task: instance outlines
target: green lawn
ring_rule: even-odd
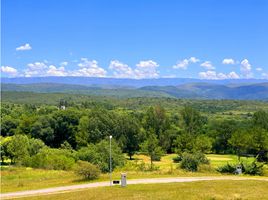
[[[2,167],[1,174],[1,191],[4,192],[20,191],[25,190],[45,188],[51,187],[62,186],[85,183],[91,182],[89,181],[84,181],[79,177],[72,171],[48,170],[27,168],[23,167]],[[207,166],[205,165],[200,167],[200,172],[187,172],[183,170],[178,168],[178,164],[174,163],[173,162],[172,158],[176,156],[176,154],[171,154],[162,157],[161,161],[153,163],[160,168],[159,170],[153,171],[141,171],[135,168],[135,166],[143,161],[145,163],[149,165],[150,161],[148,157],[143,155],[134,155],[135,160],[128,161],[125,167],[117,169],[113,172],[113,179],[120,179],[120,172],[127,172],[128,179],[145,178],[170,177],[209,176],[223,176],[214,169],[218,166],[223,165],[227,163],[236,162],[236,156],[230,155],[221,155],[209,154],[208,157],[211,161],[211,165]],[[109,181],[109,174],[102,174],[99,179],[94,181]],[[267,164],[266,166],[266,172],[268,171]],[[247,159],[246,157],[241,159]]]
[[[95,188],[73,192],[69,192],[58,194],[48,195],[28,198],[23,198],[21,199],[38,200],[47,200],[51,199],[56,200],[64,200],[69,199],[82,200],[87,199],[110,200],[110,199],[123,200],[127,199],[130,200],[146,200],[150,199],[155,200],[187,200],[217,200],[224,199],[231,200],[252,199],[256,199],[261,200],[268,199],[268,182],[264,181],[199,181],[201,182],[179,183],[157,184],[135,185],[129,185],[125,188],[115,187],[107,187]]]

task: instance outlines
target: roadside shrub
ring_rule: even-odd
[[[236,169],[236,165],[227,163],[226,165],[221,166],[217,168],[217,171],[221,173],[235,173]]]
[[[99,168],[98,168],[94,165],[88,162],[84,161],[78,161],[77,166],[75,170],[75,173],[87,180],[93,180],[98,178],[101,172]]]
[[[254,161],[250,163],[241,163],[242,169],[242,173],[252,175],[263,175],[263,164],[259,164],[255,161]],[[221,173],[235,173],[236,171],[236,164],[231,164],[227,163],[226,165],[221,166],[217,168],[217,171]]]
[[[186,152],[182,154],[181,159],[181,168],[186,170],[189,171],[197,171],[200,164],[209,164],[209,160],[206,158],[205,154],[201,153],[202,152],[192,153],[194,154],[186,153]]]
[[[242,172],[246,174],[253,175],[263,175],[263,164],[259,164],[255,161],[251,162],[253,163],[242,163]]]
[[[181,164],[181,168],[187,170],[187,171],[191,171],[193,172],[198,170],[199,162],[197,158],[192,154],[188,153],[183,153],[182,158]]]

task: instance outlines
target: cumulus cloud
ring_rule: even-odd
[[[11,76],[13,76],[17,75],[18,72],[17,69],[14,68],[9,66],[1,66],[1,72]]]
[[[247,59],[245,59],[241,61],[241,65],[240,69],[242,74],[245,78],[249,78],[253,77],[253,75],[251,71],[252,70],[251,65]]]
[[[200,60],[194,57],[190,57],[189,59],[185,59],[180,61],[175,65],[172,67],[175,69],[182,69],[186,70],[187,69],[189,64],[194,63],[200,62]]]
[[[66,72],[64,66],[57,67],[53,65],[49,65],[49,66],[43,62],[33,62],[35,63],[30,63],[28,64],[26,69],[24,72],[24,76],[27,77],[34,77],[51,76],[64,76],[68,75],[68,74],[67,70]]]
[[[223,79],[238,79],[240,78],[238,74],[235,73],[237,72],[231,72],[228,74],[221,73],[217,73],[214,71],[209,70],[209,71],[204,72],[200,72],[199,75],[200,78],[203,79],[210,79],[214,80]]]
[[[206,61],[202,63],[201,63],[200,67],[201,66],[208,70],[212,70],[216,68],[212,65],[211,61]]]
[[[264,79],[268,79],[268,73],[263,73],[261,74]]]
[[[79,76],[96,77],[105,77],[107,72],[107,71],[102,68],[98,66],[98,62],[95,60],[89,60],[86,58],[81,58],[81,62],[77,64],[80,68],[81,69],[70,72],[70,75],[75,76]]]
[[[200,60],[194,57],[190,57],[189,62],[194,63],[200,62]]]
[[[134,72],[131,67],[128,66],[128,65],[121,62],[117,60],[113,60],[110,62],[109,69],[113,70],[113,75],[117,78],[133,78],[133,76],[135,76]]]
[[[46,69],[48,68],[46,64],[43,62],[37,62],[33,63],[29,63],[27,66],[27,70],[26,68],[24,75],[27,77],[38,76],[45,76],[46,74]]]
[[[16,51],[22,51],[31,50],[32,48],[29,43],[25,43],[27,44],[20,46],[16,48]]]
[[[62,62],[59,64],[62,66],[67,66],[68,64],[68,62],[66,61]]]
[[[113,70],[113,73],[114,77],[119,78],[134,78],[138,79],[147,78],[155,78],[159,77],[159,72],[157,71],[157,67],[159,66],[156,61],[150,60],[140,61],[140,62],[136,64],[136,68],[132,68],[126,64],[121,62],[117,60],[113,60],[110,62],[109,69]]]
[[[46,75],[51,76],[66,76],[67,74],[67,72],[66,72],[64,67],[62,66],[58,68],[53,65],[50,65],[48,68],[47,72],[46,70]]]
[[[256,71],[262,71],[263,69],[259,67],[260,68],[256,68]]]
[[[225,58],[222,62],[222,64],[235,64],[235,61],[231,58]]]
[[[159,77],[159,72],[157,71],[157,67],[159,66],[155,61],[151,60],[147,60],[145,61],[141,61],[137,64],[136,65],[136,69],[134,71],[135,77],[139,79],[144,78],[155,78]]]

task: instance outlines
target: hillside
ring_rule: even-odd
[[[226,99],[249,100],[268,100],[268,83],[240,84],[235,85],[207,83],[203,82],[197,82],[195,83],[191,83],[178,85],[160,86],[146,86],[138,88],[134,88],[128,87],[124,85],[118,86],[112,85],[114,86],[94,85],[95,86],[54,83],[43,83],[21,84],[10,84],[2,83],[2,91],[32,92],[37,93],[55,93],[78,94],[96,96],[105,96],[121,98],[142,97],[164,97],[177,98],[200,99]]]

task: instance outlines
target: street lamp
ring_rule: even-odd
[[[110,141],[109,139],[110,143],[110,186],[112,186],[112,157],[111,152],[112,154],[111,149],[111,145],[112,135],[109,136]]]

